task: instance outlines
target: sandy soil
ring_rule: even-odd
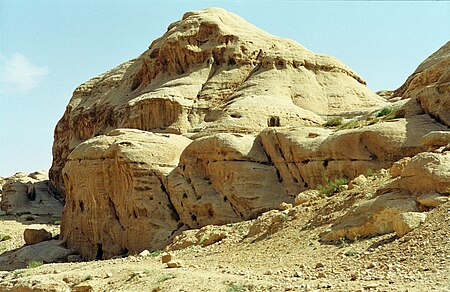
[[[109,260],[85,262],[45,264],[36,268],[9,270],[4,267],[0,273],[0,291],[311,291],[325,289],[331,291],[450,291],[450,202],[428,212],[427,222],[401,238],[391,234],[349,242],[344,240],[333,243],[321,243],[318,235],[327,228],[334,219],[339,216],[351,205],[367,194],[361,193],[356,196],[344,193],[328,198],[291,208],[286,218],[258,232],[252,237],[247,236],[253,221],[230,224],[221,227],[209,226],[208,230],[226,233],[226,238],[209,246],[195,245],[171,251],[172,259],[181,263],[180,268],[169,268],[161,262],[161,254],[157,251],[147,256],[133,255]],[[13,238],[0,243],[0,248],[4,251],[14,249],[24,244],[21,234],[30,223],[22,218],[2,216],[0,233],[8,233]],[[57,232],[59,226],[53,224],[55,219],[41,217],[31,222],[45,224],[53,232]],[[197,231],[187,231],[193,235]]]

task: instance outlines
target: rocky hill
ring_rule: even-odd
[[[191,291],[212,287],[219,289],[230,288],[235,281],[247,279],[240,289],[231,291],[283,289],[333,288],[344,291],[358,288],[403,287],[419,268],[403,249],[407,244],[415,252],[421,241],[420,229],[440,242],[431,244],[444,255],[442,262],[435,253],[418,261],[434,260],[428,271],[448,268],[448,249],[439,248],[450,230],[439,228],[447,213],[450,190],[450,133],[449,42],[423,62],[398,90],[378,95],[367,88],[363,79],[335,58],[315,54],[293,41],[269,35],[237,16],[222,9],[207,9],[187,13],[175,23],[140,56],[82,84],[75,91],[63,116],[56,126],[50,182],[43,174],[20,174],[2,181],[3,191],[0,207],[7,212],[8,220],[24,224],[34,213],[49,216],[30,219],[50,223],[59,215],[64,201],[59,240],[45,241],[0,255],[0,267],[21,267],[33,257],[46,262],[76,260],[114,259],[94,266],[100,274],[82,281],[63,264],[57,267],[67,276],[35,277],[17,280],[12,273],[0,274],[5,280],[4,288],[29,287],[34,280],[41,289],[77,289],[86,281],[97,279],[92,289],[106,286],[120,290],[134,290],[149,286],[170,291],[189,285]],[[153,284],[154,277],[141,281],[134,281],[162,271],[160,264],[146,256],[159,254],[164,248],[190,264],[173,262],[171,267],[184,267],[163,281]],[[108,272],[108,264],[124,263],[121,268],[136,269],[131,262],[146,262],[152,270],[122,279]],[[448,276],[421,271],[418,280],[427,290],[446,287],[433,283]],[[353,261],[354,267],[345,267],[351,245],[358,250],[357,255],[364,263]],[[406,270],[397,269],[391,254],[414,267]],[[296,265],[291,251],[305,256]],[[117,257],[140,253],[141,257],[118,260]],[[376,273],[358,273],[362,269],[380,268]],[[42,213],[24,210],[28,207],[48,210]],[[41,256],[52,249],[53,260]],[[267,260],[268,250],[273,250],[273,258]],[[171,279],[169,286],[158,285]],[[358,281],[373,281],[364,286]],[[209,280],[203,279],[203,273],[210,275]],[[215,270],[218,262],[223,267]]]
[[[342,178],[351,179],[362,173],[389,167],[397,160],[427,150],[419,141],[427,132],[447,130],[447,126],[425,112],[403,113],[404,100],[387,108],[388,102],[369,90],[360,76],[334,58],[315,54],[292,41],[271,36],[233,14],[219,8],[185,13],[181,20],[170,25],[167,32],[153,43],[141,56],[87,82],[76,89],[64,115],[55,129],[54,159],[50,174],[50,180],[66,201],[62,222],[62,238],[86,258],[107,258],[128,252],[138,252],[146,248],[153,250],[165,247],[173,235],[187,228],[197,228],[211,224],[223,224],[251,219],[283,202],[292,203],[299,192],[316,187],[329,179]],[[330,117],[351,119],[339,130],[322,127],[330,123]],[[374,118],[384,109],[399,108],[389,120]],[[445,116],[445,107],[437,111]],[[135,237],[146,239],[136,243]]]

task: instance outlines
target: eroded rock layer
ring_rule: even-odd
[[[139,252],[150,246],[158,250],[165,246],[173,232],[182,226],[166,191],[166,177],[176,165],[183,149],[190,143],[189,139],[182,136],[169,134],[156,134],[135,130],[119,130],[92,139],[80,145],[70,155],[63,172],[67,191],[65,207],[63,212],[61,232],[63,239],[78,252],[88,258],[108,258],[128,252]]]
[[[349,68],[333,57],[315,54],[293,41],[273,36],[255,27],[238,16],[221,9],[206,9],[185,14],[181,20],[171,24],[165,34],[154,41],[142,55],[82,84],[75,90],[63,116],[56,126],[53,153],[54,160],[50,172],[51,181],[57,190],[64,196],[64,184],[61,172],[69,154],[80,143],[90,138],[106,133],[115,128],[134,128],[148,131],[189,134],[200,136],[218,132],[256,133],[266,127],[271,117],[276,117],[279,125],[318,125],[324,121],[319,115],[344,115],[351,116],[381,107],[385,102],[366,87],[364,80]]]
[[[426,97],[434,95],[411,81],[407,84],[411,90],[402,92],[408,102],[400,101],[404,107],[389,118],[372,116],[388,103],[370,91],[359,76],[334,58],[315,54],[292,41],[274,37],[254,27],[237,16],[220,9],[208,9],[185,14],[181,20],[170,25],[167,32],[153,43],[141,56],[87,82],[76,89],[64,115],[55,129],[54,159],[50,175],[53,185],[66,199],[62,222],[62,236],[68,245],[87,258],[108,258],[128,252],[139,252],[145,249],[153,250],[162,249],[179,230],[252,219],[264,212],[292,202],[299,193],[335,178],[351,179],[363,173],[390,167],[393,163],[406,156],[412,157],[423,151],[445,147],[447,129],[445,81],[435,89],[444,90],[437,103],[443,106],[436,111],[424,108],[425,101],[415,107],[410,104],[420,99],[418,92]],[[385,210],[386,204],[393,200],[406,208],[400,213],[417,212],[416,201],[406,189],[365,203],[348,216],[364,215],[367,209],[374,209],[379,223],[367,227],[368,234],[378,231],[378,225],[394,215],[400,215],[395,204]],[[321,127],[324,116],[356,117],[356,125],[347,129]],[[413,158],[410,166],[397,162],[398,174],[421,175]],[[352,235],[356,230],[337,227],[327,239]],[[424,202],[441,200],[439,193],[420,198]],[[441,172],[442,184],[438,192],[447,187],[448,172]],[[431,154],[429,162],[441,161]],[[399,182],[412,180],[406,175]],[[437,182],[430,178],[427,187]],[[372,122],[359,123],[366,117]],[[431,83],[420,83],[428,89]],[[391,221],[387,230],[394,229]],[[445,62],[439,59],[434,64]],[[411,187],[420,187],[412,182]]]

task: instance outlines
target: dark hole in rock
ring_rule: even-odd
[[[278,116],[270,116],[272,117],[268,118],[268,127],[279,127],[280,125],[280,117]]]
[[[79,203],[80,210],[83,212],[84,212],[84,203],[85,202],[81,201]]]
[[[97,251],[96,258],[97,260],[101,260],[103,257],[103,253],[102,244],[97,244]]]

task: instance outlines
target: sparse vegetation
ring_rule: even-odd
[[[349,246],[350,245],[349,242],[348,238],[344,237],[343,237],[339,239],[337,243],[337,244],[340,248],[344,248]]]
[[[381,109],[376,115],[376,117],[381,117],[386,116],[393,112],[393,108],[391,107],[385,107]]]
[[[161,283],[168,280],[175,278],[177,277],[173,274],[168,273],[170,274],[165,274],[161,276],[158,278],[157,279],[157,283]]]
[[[11,239],[11,236],[4,234],[0,234],[0,242],[5,241]]]
[[[336,127],[342,124],[343,122],[343,118],[341,117],[329,117],[326,122],[323,126],[326,127],[330,128],[332,127]]]
[[[358,119],[354,119],[347,122],[343,123],[337,127],[339,128],[337,129],[352,129],[360,127],[364,125],[364,121],[356,120]]]
[[[330,180],[326,178],[326,180],[325,178],[326,184],[317,186],[317,189],[321,194],[326,196],[330,196],[342,190],[342,186],[347,184],[348,183],[348,179],[344,178],[338,178],[334,180]]]
[[[345,256],[354,256],[359,254],[359,252],[353,249],[350,250],[345,252]]]
[[[159,257],[157,256],[161,255],[162,252],[159,250],[155,251],[152,251],[149,255],[149,257]]]
[[[61,225],[61,221],[62,220],[58,219],[54,221],[53,224],[56,225]]]
[[[40,261],[33,260],[29,262],[27,266],[27,269],[36,268],[43,265],[43,263],[44,262]]]
[[[93,276],[91,275],[87,275],[82,281],[82,282],[92,280],[93,278]]]
[[[199,245],[204,245],[204,244],[209,238],[209,236],[205,234],[201,236],[198,242]]]
[[[237,283],[231,283],[227,289],[226,291],[229,292],[240,292],[244,291],[244,287],[245,288],[243,284]]]

